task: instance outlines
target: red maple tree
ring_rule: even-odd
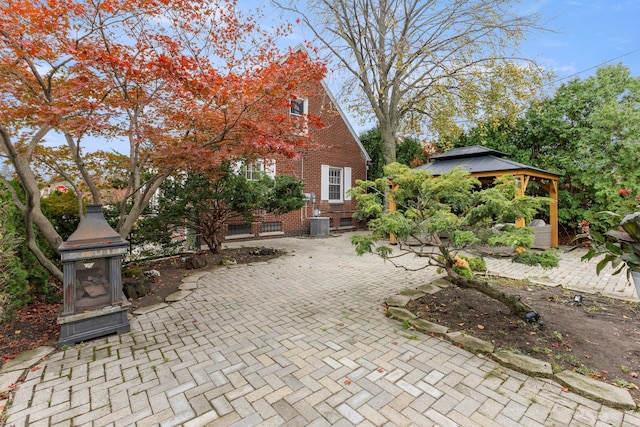
[[[63,277],[55,260],[48,259],[35,240],[35,225],[56,252],[62,239],[40,209],[40,175],[35,166],[49,165],[78,192],[81,200],[102,204],[104,172],[88,154],[87,141],[101,140],[100,148],[107,152],[111,140],[128,141],[129,153],[118,180],[127,182],[120,205],[119,234],[126,236],[164,179],[179,170],[192,169],[209,170],[230,157],[256,157],[276,152],[292,156],[313,142],[313,129],[322,123],[315,117],[304,117],[309,132],[299,132],[300,123],[288,114],[292,98],[312,96],[326,72],[325,63],[310,57],[305,49],[282,51],[276,48],[276,39],[290,33],[289,25],[266,31],[259,27],[259,17],[243,16],[233,1],[206,2],[182,0],[7,0],[0,5],[0,146],[5,157],[12,165],[26,195],[23,202],[14,191],[14,200],[24,215],[28,233],[27,244],[42,264],[59,279]],[[61,141],[67,148],[53,152],[46,145],[48,139]]]

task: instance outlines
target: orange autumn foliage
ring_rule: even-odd
[[[81,199],[102,204],[104,181],[117,180],[123,196],[117,230],[125,237],[162,181],[178,170],[195,169],[210,170],[226,158],[268,156],[275,152],[292,157],[313,143],[313,130],[323,125],[317,117],[309,116],[302,119],[308,132],[300,133],[300,119],[288,114],[292,99],[309,97],[316,92],[326,72],[325,63],[308,55],[314,49],[282,51],[276,48],[276,39],[291,33],[288,25],[266,31],[258,25],[261,17],[245,16],[236,8],[236,1],[162,0],[103,0],[99,2],[84,0],[6,0],[0,4],[0,151],[13,166],[27,196],[32,202],[21,207],[56,250],[61,240],[55,229],[40,212],[39,199],[40,171],[34,165],[45,165],[58,176],[71,181]],[[109,176],[113,171],[94,166],[101,163],[88,155],[87,139],[101,141],[99,148],[106,153],[112,140],[128,142],[128,160],[116,178]],[[57,158],[42,148],[48,137],[67,148],[55,152],[64,157]],[[33,241],[28,246],[36,252]]]

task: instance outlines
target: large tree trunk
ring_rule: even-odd
[[[496,300],[504,304],[508,307],[512,314],[523,318],[529,312],[533,309],[527,305],[516,296],[503,292],[493,287],[486,281],[475,278],[471,279],[460,275],[451,267],[445,267],[448,276],[454,284],[464,288],[468,288],[476,290],[491,298]]]
[[[384,121],[380,122],[380,127],[382,143],[382,151],[384,163],[386,165],[396,162],[396,150],[395,129],[389,124]]]
[[[212,241],[213,247],[210,247],[210,251],[215,254],[218,254],[222,252],[222,245],[219,233],[215,233],[212,237]]]
[[[26,238],[27,247],[33,254],[42,266],[48,270],[52,275],[56,279],[61,283],[63,282],[63,272],[53,261],[46,257],[37,243],[36,240],[35,230],[33,228],[33,223],[27,210],[27,214],[25,217],[25,225],[27,233],[27,240]]]
[[[225,216],[220,212],[218,212],[214,209],[200,214],[198,218],[197,230],[201,235],[208,247],[210,252],[214,254],[218,254],[222,251],[221,234],[221,230],[224,224],[224,220]]]
[[[120,218],[116,230],[122,237],[126,239],[156,191],[157,191],[170,174],[167,173],[160,173],[146,183],[145,189],[137,188],[133,191],[140,193],[140,197],[134,197],[128,212],[126,210],[127,205],[126,203],[126,198],[121,204]]]

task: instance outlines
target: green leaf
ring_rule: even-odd
[[[622,256],[623,252],[619,244],[608,242],[606,242],[605,245],[606,250],[610,252],[612,254],[618,256]]]
[[[596,254],[596,250],[594,248],[590,248],[581,258],[581,261],[588,261],[592,259],[595,255]]]
[[[596,272],[598,276],[602,270],[606,267],[609,262],[609,261],[608,257],[605,257],[597,263],[596,268]]]
[[[622,228],[626,231],[633,240],[640,243],[640,212],[635,212],[624,217],[620,224]]]

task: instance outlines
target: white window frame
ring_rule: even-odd
[[[251,162],[245,162],[243,169],[244,174],[246,179],[252,181],[257,180],[261,177],[264,172],[264,163],[263,159],[257,159]]]
[[[329,194],[328,198],[330,202],[339,202],[343,200],[343,169],[341,168],[329,167]]]
[[[306,98],[296,98],[291,100],[290,113],[290,115],[297,117],[301,117],[308,114],[308,99]],[[303,109],[302,114],[295,112],[294,111],[294,105],[296,105],[301,102],[302,104]]]
[[[306,98],[296,98],[291,100],[291,106],[289,112],[293,119],[299,123],[295,123],[295,133],[298,135],[304,136],[308,135],[308,116],[309,100]],[[299,103],[297,102],[302,102],[303,111],[302,114],[294,113],[294,103]]]
[[[273,179],[276,175],[276,161],[273,159],[267,159],[259,158],[252,161],[244,160],[238,160],[233,162],[232,169],[235,173],[243,174],[247,180],[258,180],[262,174],[265,174]]]
[[[331,203],[342,203],[345,201],[352,200],[348,192],[351,188],[352,184],[352,171],[350,167],[342,167],[327,165],[321,165],[321,200]],[[331,185],[330,180],[332,170],[340,173],[340,199],[335,199],[337,198],[330,199],[330,189]]]

